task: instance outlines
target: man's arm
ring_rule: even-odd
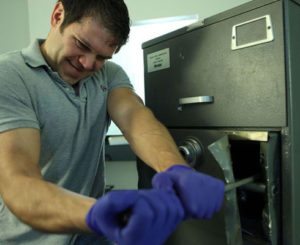
[[[110,93],[108,101],[108,110],[111,117],[121,130],[135,152],[142,160],[153,168],[158,172],[151,181],[154,188],[168,190],[173,189],[180,199],[185,210],[187,218],[211,218],[222,206],[224,194],[224,183],[220,180],[199,172],[195,171],[187,165],[177,148],[175,143],[165,127],[155,119],[154,115],[145,107],[135,94],[128,89],[115,89]]]
[[[117,88],[110,92],[108,100],[108,110],[112,119],[121,130],[134,152],[146,163],[159,172],[164,170],[175,164],[184,164],[185,161],[179,152],[177,146],[166,128],[158,121],[150,110],[146,107],[135,93],[129,89],[125,88]]]
[[[0,133],[0,193],[7,207],[21,220],[31,226],[42,231],[60,233],[84,231],[90,231],[85,222],[85,217],[91,206],[95,203],[94,199],[88,198],[63,189],[53,184],[43,180],[39,166],[40,140],[40,135],[39,130],[35,129],[17,129]]]

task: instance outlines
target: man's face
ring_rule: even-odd
[[[108,30],[101,26],[98,22],[91,18],[84,18],[79,22],[73,23],[65,27],[63,31],[60,30],[61,20],[57,25],[53,27],[50,33],[51,38],[47,38],[44,50],[44,54],[47,61],[53,70],[57,71],[61,77],[71,85],[101,69],[101,68],[106,60],[112,57],[117,48],[115,40]]]

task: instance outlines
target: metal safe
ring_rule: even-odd
[[[300,102],[300,50],[300,0],[255,0],[144,43],[145,103],[168,129],[178,145],[180,151],[191,166],[197,170],[222,179],[226,184],[225,200],[222,209],[210,220],[188,220],[183,222],[167,241],[167,245],[197,245],[201,244],[230,245],[250,244],[295,245],[300,242],[300,188],[300,163],[300,110],[296,109]],[[139,179],[139,188],[151,188],[151,179],[156,172],[137,159],[137,164]]]

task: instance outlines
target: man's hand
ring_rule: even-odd
[[[164,171],[155,175],[152,180],[152,184],[154,188],[161,189],[172,190],[176,192],[185,210],[186,214],[186,218],[197,218],[208,219],[212,217],[215,212],[219,211],[222,205],[224,196],[224,183],[220,180],[208,175],[195,171],[191,168],[187,166],[181,165],[175,165]]]
[[[95,232],[100,235],[104,235],[119,245],[131,245],[135,244],[152,245],[159,245],[163,244],[170,234],[183,219],[184,215],[184,211],[179,200],[173,192],[162,190],[153,189],[151,190],[139,190],[117,191],[112,191],[107,194],[98,200],[88,213],[86,219],[87,225]]]

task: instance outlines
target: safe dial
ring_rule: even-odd
[[[203,151],[202,150],[201,144],[198,139],[191,137],[192,138],[187,138],[187,139],[183,141],[182,145],[179,146],[179,150],[180,152],[187,162],[191,167],[195,167]]]

